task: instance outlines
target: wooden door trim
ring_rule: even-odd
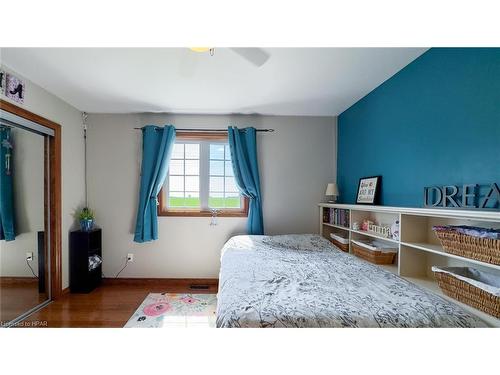
[[[54,131],[54,136],[49,138],[49,147],[50,157],[49,161],[50,175],[49,188],[50,194],[50,258],[51,272],[50,276],[51,284],[51,298],[56,299],[62,296],[62,214],[61,157],[61,126],[54,122],[15,105],[0,98],[0,109],[4,110],[11,113],[49,128]]]

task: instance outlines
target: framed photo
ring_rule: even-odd
[[[379,203],[379,192],[381,181],[381,176],[373,176],[369,177],[360,178],[358,186],[356,204],[371,204],[375,205]]]
[[[5,95],[6,79],[6,75],[5,71],[4,71],[0,69],[0,94]]]
[[[5,90],[5,96],[13,100],[18,103],[23,104],[24,102],[25,84],[22,80],[11,74],[7,73],[6,75]]]

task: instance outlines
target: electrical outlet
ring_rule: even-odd
[[[32,261],[33,259],[33,252],[26,252],[26,260],[28,261]]]
[[[130,253],[127,255],[127,262],[133,262],[134,256],[134,254]]]

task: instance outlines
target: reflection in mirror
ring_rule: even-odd
[[[46,231],[45,192],[45,136],[21,128],[0,125],[0,146],[1,150],[0,159],[0,302],[0,320],[2,325],[24,314],[49,298],[48,273],[48,262],[46,240],[44,235]]]

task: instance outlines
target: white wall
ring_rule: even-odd
[[[15,225],[16,237],[14,241],[0,241],[0,277],[34,277],[26,263],[26,252],[33,252],[33,259],[30,263],[34,273],[38,275],[38,250],[37,231],[44,231],[44,137],[26,130],[14,127],[11,131],[11,139],[13,146],[12,170],[14,199]]]
[[[336,119],[327,117],[239,116],[143,114],[93,114],[89,116],[88,149],[88,171],[89,205],[96,210],[97,224],[103,228],[103,271],[106,277],[113,277],[124,266],[127,253],[134,253],[134,260],[119,277],[156,277],[175,278],[218,277],[220,250],[225,241],[233,235],[245,233],[246,218],[219,218],[219,225],[211,227],[207,218],[159,217],[159,241],[139,245],[132,241],[136,214],[141,154],[141,132],[133,129],[148,124],[162,125],[170,123],[180,129],[188,127],[205,128],[223,128],[230,124],[241,127],[274,128],[274,133],[258,134],[258,145],[263,202],[265,230],[267,234],[294,233],[316,233],[318,229],[318,212],[317,203],[323,199],[327,182],[335,181],[336,157]]]
[[[15,74],[26,81],[25,99],[24,104],[19,106],[27,110],[58,123],[62,128],[62,263],[63,267],[62,282],[63,289],[69,285],[69,266],[68,233],[75,223],[73,215],[76,210],[84,204],[84,147],[81,112],[39,86],[26,79],[9,67],[2,65],[2,69]],[[3,100],[10,101],[7,97],[1,96]],[[0,62],[1,60],[1,49],[0,51]]]

